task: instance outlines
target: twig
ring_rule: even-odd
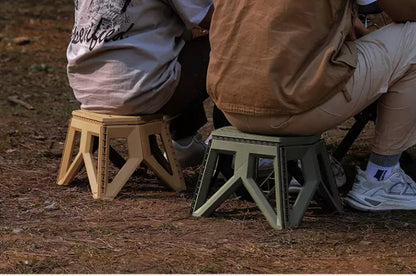
[[[8,189],[10,188],[2,184],[0,184],[1,187],[9,192],[12,190],[10,189]]]
[[[21,257],[33,256],[48,257],[52,257],[54,256],[49,253],[37,252],[25,252],[9,250],[6,250],[2,253],[6,255],[8,255],[9,254]]]
[[[21,105],[30,110],[33,110],[34,108],[33,106],[26,102],[22,100],[18,99],[18,97],[16,96],[9,96],[8,99],[8,101],[13,103]]]

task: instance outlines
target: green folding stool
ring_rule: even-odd
[[[200,177],[197,185],[191,210],[192,215],[197,217],[210,215],[227,199],[243,185],[268,221],[271,226],[276,229],[292,228],[299,225],[306,210],[317,192],[327,207],[333,208],[335,211],[342,212],[342,205],[330,166],[329,157],[324,143],[320,136],[273,136],[257,135],[240,132],[233,127],[225,127],[213,131],[210,146],[206,154]],[[266,158],[273,159],[274,177],[274,204],[269,201],[256,180],[257,164],[259,158]],[[288,181],[289,181],[287,161],[300,162],[303,181],[302,187],[294,202],[289,203]],[[220,187],[212,192],[216,178],[216,172],[219,156],[223,154],[234,156],[234,166],[233,175]]]

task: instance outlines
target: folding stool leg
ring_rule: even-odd
[[[282,229],[283,227],[283,218],[279,208],[276,213],[273,208],[253,178],[254,169],[254,157],[247,153],[246,152],[242,153],[237,152],[235,158],[235,171],[233,176],[216,192],[207,200],[206,199],[211,180],[209,176],[212,175],[215,164],[218,155],[216,152],[212,153],[210,152],[206,165],[207,170],[204,171],[204,175],[198,193],[193,213],[194,216],[209,216],[214,211],[242,185],[244,185],[269,223],[273,228]]]
[[[166,182],[170,181],[172,184],[170,184],[174,190],[179,191],[186,190],[186,187],[181,168],[178,160],[176,156],[175,150],[173,146],[172,139],[169,132],[168,125],[166,122],[162,122],[160,133],[162,142],[164,146],[166,153],[171,169],[171,175],[167,176]]]
[[[68,185],[73,180],[76,175],[81,169],[83,165],[83,159],[82,154],[80,151],[75,157],[69,168],[66,171],[60,170],[59,174],[58,185]],[[63,175],[60,174],[62,173]]]
[[[281,229],[285,228],[284,223],[284,216],[282,212],[281,208],[277,208],[276,211],[274,209],[258,186],[258,184],[251,178],[242,178],[243,183],[246,188],[256,204],[268,222],[273,228],[277,229]],[[276,189],[276,193],[280,196],[280,192],[279,189]]]
[[[287,150],[298,151],[293,153],[300,157],[303,165],[303,169],[302,172],[304,180],[304,185],[292,207],[289,210],[288,218],[289,220],[289,227],[295,227],[299,225],[310,203],[318,188],[320,181],[321,176],[320,175],[319,165],[314,148],[310,146],[302,146],[294,148]]]
[[[193,214],[195,216],[208,216],[220,206],[220,204],[230,197],[242,184],[241,177],[245,177],[247,174],[247,166],[248,158],[240,157],[241,154],[238,150],[234,143],[229,143],[213,138],[204,165],[204,170],[198,184],[195,197],[195,201],[192,208]],[[208,198],[208,194],[215,178],[213,174],[218,164],[219,154],[221,152],[226,152],[231,153],[235,152],[235,157],[234,172],[233,176],[226,181],[213,195]]]
[[[109,156],[110,160],[117,168],[121,169],[124,165],[126,161],[125,160],[111,145],[109,151],[110,149]],[[93,152],[95,152],[98,148],[98,137],[94,137]]]
[[[159,147],[156,135],[151,135],[147,138],[149,138],[149,140],[151,152],[154,157],[161,166],[167,171],[171,174],[172,174],[172,171],[169,160],[172,158],[169,158],[168,153],[166,153],[166,158],[163,153]]]
[[[154,123],[148,123],[148,124],[139,126],[141,131],[141,140],[143,149],[143,153],[144,161],[155,174],[166,184],[176,191],[181,191],[186,190],[186,186],[182,174],[180,167],[176,158],[171,139],[166,123],[162,122],[156,122]],[[152,152],[149,136],[159,134],[164,145],[165,149],[171,169],[171,173],[167,170],[158,161]]]
[[[99,146],[99,152],[101,147],[101,151],[103,155],[102,162],[107,162],[103,167],[106,171],[101,173],[101,175],[106,178],[101,180],[107,185],[104,185],[101,194],[96,194],[100,198],[108,200],[112,200],[117,195],[140,164],[143,160],[142,145],[138,142],[140,139],[140,132],[139,127],[128,127],[108,127],[107,132],[107,141],[105,142],[107,146]],[[111,183],[108,183],[108,169],[109,155],[110,149],[109,142],[111,137],[116,136],[122,132],[124,133],[120,136],[127,138],[128,158],[125,163],[114,178]],[[101,141],[102,143],[105,141]]]
[[[200,199],[198,202],[199,207],[194,208],[192,215],[197,217],[202,216],[207,216],[211,215],[214,211],[240,187],[242,183],[241,179],[241,175],[244,175],[248,169],[245,167],[241,167],[236,170],[234,176],[232,177],[225,183],[209,198],[205,202]],[[202,201],[204,203],[201,205]]]
[[[266,197],[256,181],[254,180],[255,164],[255,158],[252,154],[247,154],[244,158],[248,160],[247,169],[247,174],[242,177],[243,184],[254,201],[270,225],[271,226],[276,229],[282,229],[286,228],[286,216],[285,211],[286,205],[286,194],[283,188],[283,177],[280,171],[282,160],[279,152],[280,148],[276,147],[275,150],[275,154],[272,156],[274,160],[273,164],[273,168],[275,176],[275,203],[276,208],[275,210]],[[254,148],[252,150],[254,153]]]
[[[336,184],[335,178],[331,169],[329,155],[326,149],[325,144],[321,141],[316,145],[317,149],[317,153],[318,159],[320,166],[323,176],[322,174],[321,182],[319,186],[319,192],[320,194],[330,207],[334,208],[336,211],[340,212],[344,211],[342,205]]]
[[[197,186],[195,190],[194,201],[191,208],[191,212],[193,212],[197,209],[201,207],[206,201],[213,182],[217,179],[213,177],[213,176],[217,163],[219,156],[218,152],[210,147],[208,150],[208,154],[202,165],[202,170],[200,174]]]
[[[75,140],[76,129],[72,125],[72,118],[69,124],[67,136],[65,142],[64,149],[62,157],[59,171],[58,176],[58,182],[57,180],[58,185],[66,185],[70,183],[81,168],[83,164],[83,161],[81,152],[80,150],[71,163],[72,152],[74,148]]]
[[[100,180],[97,176],[97,169],[94,162],[93,157],[93,134],[86,130],[81,133],[80,147],[83,157],[86,170],[90,185],[91,190],[95,199],[99,195],[101,188],[101,182],[98,181]]]

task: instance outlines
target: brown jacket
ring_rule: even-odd
[[[345,84],[353,73],[357,60],[355,45],[344,41],[351,27],[351,21],[353,1],[345,0],[214,0],[215,10],[210,31],[210,37],[212,49],[207,82],[208,92],[219,108],[227,112],[257,115],[286,114],[297,114],[317,106],[344,88]]]

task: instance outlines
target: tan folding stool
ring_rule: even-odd
[[[90,112],[83,110],[74,110],[70,121],[57,181],[59,185],[66,185],[70,183],[84,164],[86,169],[93,197],[99,199],[111,200],[116,196],[136,169],[144,162],[163,182],[176,191],[181,191],[186,189],[183,177],[172,143],[167,124],[162,115],[128,116],[109,115]],[[127,138],[128,157],[125,163],[109,184],[110,138]],[[72,154],[75,144],[75,138],[78,131],[81,135],[79,151],[71,163]],[[155,135],[159,135],[165,149],[167,160],[163,156],[156,144]],[[98,157],[96,163],[93,157],[94,136],[98,138]]]

